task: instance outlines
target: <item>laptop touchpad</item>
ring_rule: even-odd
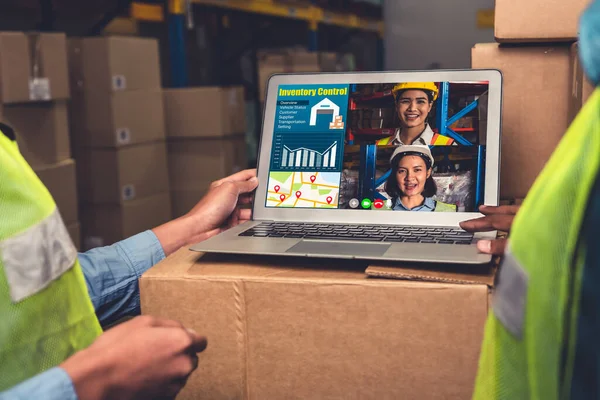
[[[317,255],[321,254],[326,255],[349,255],[372,256],[381,256],[387,251],[391,244],[375,243],[354,243],[331,241],[317,241],[303,240],[298,243],[287,250],[286,253],[293,253],[307,255]]]

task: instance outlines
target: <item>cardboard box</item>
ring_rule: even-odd
[[[258,53],[258,70],[260,90],[260,100],[264,101],[266,94],[267,83],[270,77],[275,74],[299,72],[297,73],[312,72],[331,71],[333,68],[332,53],[309,52],[303,49],[280,49],[278,50],[264,50]]]
[[[67,226],[67,229],[75,247],[78,251],[81,251],[81,226],[79,222],[74,223]]]
[[[77,170],[80,201],[86,204],[102,204],[106,203],[121,204],[137,199],[169,191],[169,183],[167,167],[166,146],[164,141],[146,144],[130,146],[119,149],[79,149],[77,156]]]
[[[4,106],[4,122],[15,130],[20,151],[29,164],[34,167],[42,165],[55,164],[71,158],[71,149],[70,149],[67,105],[65,101],[32,103]]]
[[[0,32],[0,100],[4,103],[23,103],[33,101],[63,100],[69,98],[70,91],[68,76],[66,41],[65,33],[30,33],[26,34],[22,32]]]
[[[116,148],[128,145],[146,143],[165,139],[165,125],[163,95],[161,90],[152,89],[150,90],[140,90],[116,92],[112,93],[104,92],[82,92],[74,95],[71,104],[71,128],[73,144],[77,147],[109,147]]]
[[[201,188],[202,183],[196,183],[197,189],[187,189],[183,188],[179,189],[172,189],[171,192],[172,214],[174,219],[182,216],[189,212],[202,198],[208,191],[211,182],[206,182],[204,188]]]
[[[571,54],[570,52],[571,60],[571,91],[569,111],[569,122],[573,120],[594,90],[595,88],[586,76],[583,70],[579,57],[578,43],[574,43],[571,47]]]
[[[78,206],[77,189],[75,164],[74,160],[70,159],[56,164],[33,168],[37,175],[53,197],[64,223],[69,225],[77,222],[79,218],[78,211]]]
[[[503,96],[502,105],[500,194],[501,198],[512,198],[525,197],[529,189],[568,127],[569,93],[570,89],[569,45],[550,46],[504,47],[495,44],[476,44],[472,50],[472,68],[490,68],[499,69],[503,75]]]
[[[278,261],[268,257],[202,255],[183,248],[142,275],[140,285],[142,314],[174,319],[208,337],[208,347],[200,356],[199,369],[191,375],[178,399],[377,399],[467,399],[472,395],[489,302],[488,285],[494,281],[490,272],[473,279],[464,279],[465,274],[440,274],[416,269],[399,273],[397,269],[372,266],[376,270],[366,274],[363,262],[293,258]],[[433,282],[419,281],[424,277]]]
[[[82,209],[82,228],[84,250],[111,244],[160,225],[171,220],[171,209],[170,196],[167,192],[136,199],[120,205],[105,204],[101,205],[85,205]]]
[[[240,135],[219,139],[190,139],[172,140],[168,142],[168,160],[171,185],[172,189],[205,189],[212,181],[220,179],[239,171],[247,168],[247,161],[245,137]]]
[[[573,0],[566,2],[558,0],[530,0],[526,1],[512,0],[495,0],[495,19],[494,24],[496,42],[544,42],[573,41],[577,40],[578,28],[580,14],[590,2],[590,0]]]
[[[242,133],[246,132],[246,118],[244,91],[243,87],[200,87],[196,88],[176,89],[164,90],[165,114],[168,137],[219,137]]]
[[[74,91],[85,91],[96,94],[116,91],[157,89],[161,89],[158,42],[154,39],[144,38],[109,36],[111,37],[79,38],[69,39],[68,44],[71,85]]]

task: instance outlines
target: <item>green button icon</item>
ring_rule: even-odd
[[[372,203],[370,199],[366,199],[366,198],[362,200],[361,204],[362,208],[366,209],[370,209]]]

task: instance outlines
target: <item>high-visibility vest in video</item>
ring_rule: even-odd
[[[536,399],[551,400],[568,397],[574,363],[579,298],[585,251],[579,237],[590,192],[598,175],[600,163],[600,89],[597,89],[575,119],[531,189],[515,219],[510,235],[508,251],[501,265],[492,309],[487,320],[474,395],[475,399],[489,400],[502,399]]]
[[[432,139],[429,145],[442,146],[448,146],[454,144],[454,139],[435,133],[432,137]],[[395,136],[389,136],[376,141],[376,145],[383,146],[388,145],[394,140]]]
[[[13,132],[6,126],[0,124],[0,392],[59,364],[74,353],[90,345],[102,331],[89,296],[82,271],[77,259],[77,253],[51,195],[18,151]]]

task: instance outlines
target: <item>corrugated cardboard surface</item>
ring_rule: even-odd
[[[301,72],[319,72],[323,70],[321,63],[322,61],[325,70],[332,70],[331,53],[326,53],[322,57],[321,53],[315,52],[310,52],[300,49],[282,49],[278,50],[264,50],[258,53],[258,67],[260,95],[261,102],[265,100],[267,83],[271,75],[282,73]]]
[[[66,42],[66,36],[62,33],[32,33],[26,34],[22,32],[0,32],[0,101],[7,103],[23,103],[32,101],[29,84],[30,78],[47,78],[49,82],[49,100],[63,100],[69,98],[70,91],[68,77]]]
[[[67,230],[72,240],[75,247],[78,251],[81,251],[81,226],[79,222],[74,223],[67,226]]]
[[[368,278],[364,273],[366,265],[359,263],[285,258],[278,261],[263,257],[210,257],[182,249],[145,273],[140,282],[142,313],[174,319],[208,337],[208,348],[200,356],[199,368],[190,377],[178,399],[412,399],[463,399],[471,397],[477,368],[479,352],[488,306],[488,287],[484,285],[461,285]]]
[[[4,122],[15,130],[20,151],[29,164],[34,167],[42,165],[54,164],[71,158],[67,109],[66,101],[57,101],[55,102],[41,102],[13,105],[6,105],[4,109]]]
[[[75,164],[74,160],[70,159],[57,164],[42,166],[33,169],[51,194],[55,202],[65,224],[69,225],[77,222],[79,218],[78,211],[78,204],[76,178]]]
[[[589,81],[584,72],[579,57],[578,43],[574,43],[571,47],[571,91],[569,113],[569,120],[572,121],[595,89],[594,85]]]
[[[173,139],[168,141],[168,158],[171,187],[175,189],[205,189],[210,182],[222,178],[247,167],[247,158],[245,136],[238,135],[219,139]]]
[[[28,39],[31,52],[33,72],[31,77],[39,77],[48,78],[50,89],[50,98],[55,100],[60,99],[68,99],[70,96],[70,89],[68,75],[68,64],[66,34],[62,33],[46,33],[36,34],[28,34]]]
[[[153,143],[129,146],[118,149],[79,149],[77,156],[77,170],[80,200],[82,203],[95,204],[102,204],[106,203],[121,204],[135,199],[169,191],[169,181],[167,168],[166,147],[165,142],[157,142]]]
[[[476,44],[472,50],[472,68],[492,68],[501,70],[503,77],[503,87],[501,139],[502,158],[500,175],[501,181],[500,194],[501,198],[524,198],[529,189],[568,127],[570,82],[569,45],[549,46],[500,46],[496,44]]]
[[[157,89],[149,90],[135,90],[110,93],[85,91],[75,94],[72,99],[70,116],[71,126],[71,135],[75,146],[96,147],[119,147],[156,141],[165,139],[165,126],[163,96],[162,91]]]
[[[382,278],[409,280],[414,280],[426,282],[439,282],[461,284],[482,284],[486,285],[490,288],[494,286],[494,281],[499,260],[495,260],[494,264],[489,266],[473,265],[455,265],[433,264],[404,264],[400,267],[395,264],[370,265],[365,272],[370,276]]]
[[[81,217],[83,246],[84,250],[112,244],[141,232],[158,226],[171,220],[171,211],[170,194],[166,192],[130,201],[122,205],[86,205],[82,207]]]
[[[112,37],[80,38],[69,39],[68,46],[71,85],[74,90],[80,91],[84,90],[93,93],[129,90],[160,89],[160,71],[158,45],[157,40],[146,38],[124,37],[110,36]]]
[[[3,103],[18,102],[24,102],[29,101],[29,79],[31,71],[31,60],[28,45],[27,37],[21,32],[0,32],[0,80],[1,94],[0,98]]]
[[[170,89],[164,91],[165,114],[168,137],[218,137],[244,133],[246,129],[244,91],[242,87],[198,87],[200,88]]]
[[[554,0],[529,0],[525,1],[515,0],[495,0],[495,39],[500,42],[539,42],[572,41],[577,40],[579,18],[581,13],[591,0],[572,0],[568,1]]]

